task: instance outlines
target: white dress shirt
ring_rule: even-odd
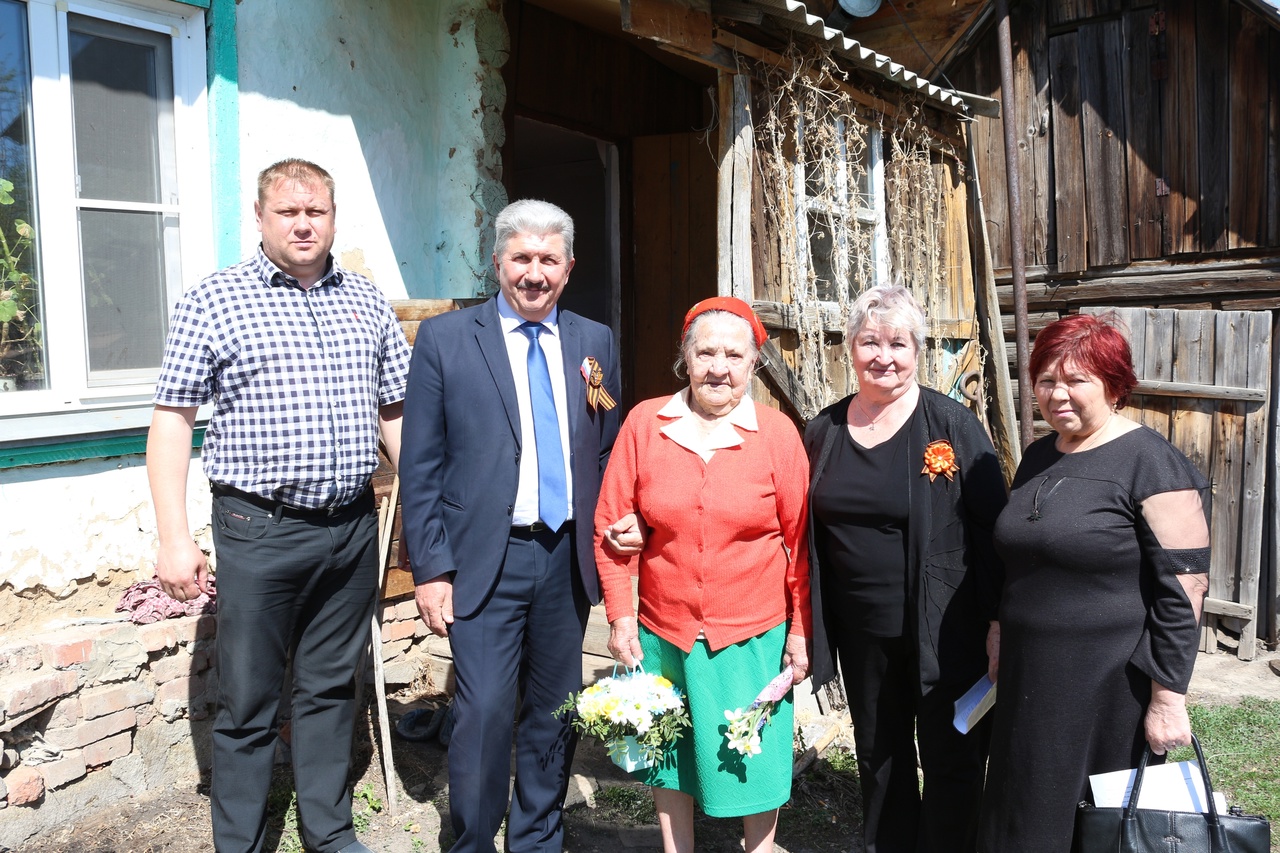
[[[540,519],[538,500],[538,466],[527,362],[529,348],[534,342],[518,328],[526,321],[510,306],[503,294],[498,292],[497,306],[515,384],[520,417],[521,447],[518,488],[511,524],[518,526],[530,525]],[[568,499],[567,518],[573,519],[573,485],[565,369],[558,326],[558,308],[554,308],[542,324],[546,329],[538,337],[547,361],[560,431]]]

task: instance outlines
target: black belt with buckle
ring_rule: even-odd
[[[550,528],[543,522],[539,520],[527,525],[513,525],[511,528],[511,536],[517,538],[526,539],[540,534],[552,532]],[[568,532],[572,529],[574,521],[571,519],[565,522],[558,532],[562,534]]]
[[[280,516],[298,519],[312,519],[333,517],[349,510],[369,494],[369,489],[356,500],[344,505],[331,507],[309,508],[295,507],[229,486],[210,481],[210,490],[215,497],[230,497],[250,504],[273,516],[278,512]]]

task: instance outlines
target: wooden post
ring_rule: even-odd
[[[966,126],[964,133],[968,162],[968,175],[972,185],[969,208],[971,233],[976,244],[973,256],[976,269],[974,286],[979,324],[979,340],[988,353],[995,386],[994,408],[991,413],[992,435],[1007,485],[1011,482],[1021,458],[1022,445],[1017,434],[1017,422],[995,277],[977,164],[971,136]]]
[[[996,12],[998,23],[999,61],[1001,76],[1002,123],[1006,159],[1007,185],[1016,342],[1019,382],[1019,422],[1021,443],[1024,448],[1032,441],[1033,412],[1031,403],[1032,389],[1029,373],[1029,342],[1027,316],[1026,269],[1021,200],[1021,179],[1014,116],[1016,115],[1008,0],[996,0]]]
[[[1271,428],[1271,439],[1267,444],[1265,484],[1270,532],[1265,561],[1265,593],[1260,599],[1264,608],[1261,618],[1265,619],[1265,634],[1267,642],[1274,646],[1280,637],[1280,584],[1277,577],[1280,573],[1280,512],[1275,511],[1280,501],[1280,404],[1280,342],[1280,315],[1273,314],[1271,363],[1269,384],[1271,395],[1266,408],[1267,422]]]
[[[751,233],[751,207],[754,139],[750,108],[750,79],[748,75],[721,71],[718,76],[719,108],[721,123],[718,187],[719,199],[717,210],[718,295],[738,297],[750,303],[753,298],[753,279]]]

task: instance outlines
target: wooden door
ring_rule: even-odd
[[[716,295],[716,174],[713,154],[696,133],[639,137],[633,140],[631,177],[633,205],[632,216],[633,258],[630,294],[624,294],[625,316],[622,366],[624,402],[628,405],[649,398],[673,393],[686,383],[672,372],[685,313],[696,301]]]
[[[1088,308],[1086,313],[1113,313],[1127,330],[1139,384],[1123,413],[1158,432],[1181,450],[1211,482],[1212,503],[1210,588],[1205,604],[1205,630],[1202,647],[1207,653],[1216,651],[1218,629],[1225,623],[1240,630],[1239,659],[1254,658],[1263,540],[1263,505],[1268,403],[1271,361],[1271,314],[1264,312],[1122,308]]]

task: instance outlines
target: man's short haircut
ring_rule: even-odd
[[[573,259],[574,223],[569,214],[552,203],[536,199],[523,199],[511,203],[499,213],[495,221],[495,255],[501,259],[511,238],[517,234],[528,234],[542,237],[559,234],[563,240],[567,259]]]
[[[258,201],[263,204],[269,191],[281,180],[285,180],[307,185],[321,184],[328,189],[331,202],[335,201],[335,181],[326,170],[312,162],[297,158],[289,158],[277,162],[263,170],[258,177]]]

